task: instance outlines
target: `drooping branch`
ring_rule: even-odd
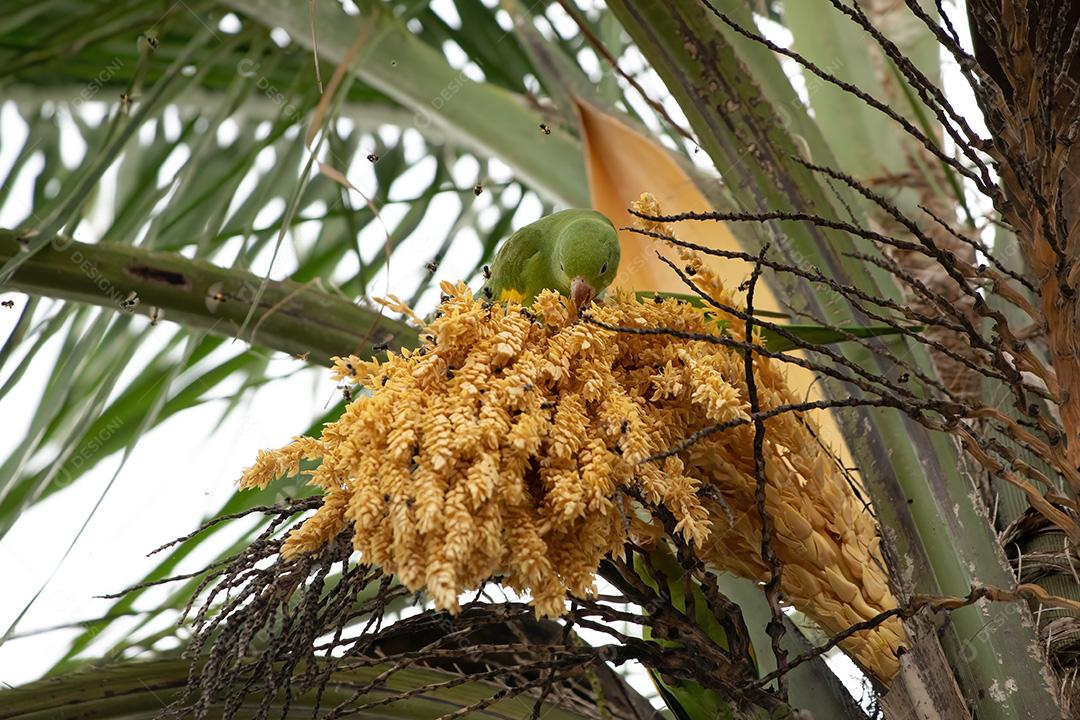
[[[980,95],[980,105],[993,134],[993,148],[1008,202],[996,202],[1003,219],[1016,228],[1018,246],[1033,277],[1037,280],[1049,352],[1059,389],[1059,407],[1071,464],[1080,464],[1080,311],[1080,294],[1077,290],[1080,242],[1080,213],[1076,210],[1080,194],[1080,158],[1072,149],[1077,117],[1076,105],[1080,83],[1080,5],[1054,0],[1039,2],[969,3],[975,56],[987,77],[986,83],[997,88],[992,100]]]

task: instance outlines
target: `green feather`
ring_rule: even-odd
[[[489,275],[480,295],[496,302],[514,301],[529,305],[542,290],[550,289],[569,296],[571,280],[577,276],[588,282],[599,297],[616,275],[620,254],[617,234],[611,222],[600,213],[587,209],[571,209],[549,215],[517,230],[500,247],[489,269]]]

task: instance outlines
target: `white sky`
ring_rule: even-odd
[[[111,604],[93,596],[117,591],[137,580],[157,562],[144,556],[150,549],[191,531],[202,518],[216,511],[233,492],[235,481],[259,449],[284,445],[335,399],[335,385],[323,369],[307,369],[275,381],[270,388],[254,394],[219,430],[212,432],[230,389],[224,387],[221,400],[182,412],[143,437],[112,485],[84,534],[20,624],[19,632],[33,634],[0,645],[0,682],[15,686],[41,676],[60,656],[78,631],[33,632],[56,624],[96,618]],[[0,575],[4,580],[0,601],[0,635],[49,576],[115,472],[121,458],[115,456],[95,468],[79,482],[33,506],[0,541]],[[5,457],[22,437],[24,421],[38,404],[59,343],[52,340],[13,391],[0,402],[0,457]],[[434,250],[429,239],[442,237],[430,224],[457,214],[457,198],[441,195],[422,227],[405,242],[416,250],[398,254],[389,276],[382,275],[372,286],[374,294],[386,288],[412,287]],[[0,106],[0,179],[6,175],[26,136],[26,127],[9,101]],[[0,214],[0,227],[13,227],[25,220],[32,179],[42,164],[31,162]],[[444,260],[438,276],[454,280],[471,268],[480,252],[475,238],[455,245],[455,254]],[[945,91],[969,117],[977,118],[969,90],[946,58]],[[432,160],[421,162],[394,187],[394,197],[410,197],[425,186],[434,169]],[[0,338],[7,338],[26,299],[19,293],[0,294],[0,299],[16,301],[15,309],[0,308]],[[362,153],[347,171],[351,181],[365,190],[373,188],[374,176]],[[87,149],[69,123],[63,136],[65,157],[74,166]],[[475,182],[479,167],[467,159],[453,169],[457,185],[468,187]],[[118,623],[120,629],[108,633],[91,648],[90,656],[120,639],[126,623]],[[273,373],[283,375],[296,369],[296,361],[278,354],[271,365]],[[539,204],[530,200],[514,219],[517,227],[539,215]],[[362,247],[381,247],[382,229],[372,225],[361,238]],[[108,224],[108,212],[104,210],[85,229],[88,238]],[[384,210],[384,220],[391,228],[405,211],[402,205]],[[148,358],[170,332],[158,328],[159,338],[148,343],[141,354]],[[278,278],[294,260],[286,251],[274,268]],[[495,162],[489,180],[510,176],[507,168]],[[149,593],[138,605],[146,609],[165,592]],[[192,557],[185,567],[195,570],[208,556]],[[100,103],[85,103],[89,114],[104,112]],[[963,11],[950,13],[964,33]],[[229,346],[212,357],[220,360],[237,349]],[[639,78],[649,87],[659,87],[658,78]],[[273,164],[273,156],[259,158],[263,170]],[[125,378],[143,365],[136,356]],[[681,119],[681,113],[669,97],[668,110]],[[481,215],[487,225],[494,221],[494,209]],[[633,72],[636,58],[628,56],[624,69]],[[652,115],[643,102],[633,101],[644,115]],[[171,114],[165,125],[179,126],[177,115]],[[785,41],[783,29],[773,28],[771,34]],[[437,288],[425,295],[425,304],[433,302]],[[422,155],[417,138],[409,153]],[[297,231],[311,238],[314,226]],[[445,2],[437,4],[453,23]],[[634,683],[647,687],[648,681],[638,676]],[[171,178],[169,162],[160,175]],[[386,128],[388,141],[398,131]],[[452,60],[460,50],[446,49]],[[266,221],[278,213],[267,210]]]

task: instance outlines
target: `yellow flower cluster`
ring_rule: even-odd
[[[711,566],[761,581],[770,574],[760,555],[761,527],[755,500],[753,437],[742,352],[700,340],[613,331],[579,318],[565,297],[545,291],[530,308],[481,302],[464,286],[442,286],[448,298],[433,321],[422,329],[422,347],[373,362],[354,357],[336,359],[335,374],[370,388],[317,438],[300,438],[281,450],[261,453],[240,484],[259,487],[296,468],[303,458],[322,459],[310,479],[326,493],[325,505],[288,536],[282,555],[314,552],[351,525],[355,549],[412,589],[425,588],[438,606],[456,610],[458,594],[494,576],[511,589],[530,593],[539,614],[560,615],[567,595],[592,593],[596,569],[604,554],[619,552],[628,537],[647,543],[661,538],[663,529],[629,494],[666,508],[677,522],[676,530]],[[783,565],[782,588],[788,600],[833,633],[896,606],[880,559],[875,524],[811,433],[807,417],[787,411],[765,420],[766,507],[775,524],[775,550]],[[722,320],[737,328],[739,320],[673,300],[640,301],[625,293],[589,308],[589,317],[612,327],[667,328],[686,333],[720,334]],[[852,637],[842,645],[885,683],[895,674],[903,630],[896,618]],[[776,362],[757,356],[753,363],[761,409],[795,403]],[[707,425],[742,419],[743,424],[705,437],[662,462],[647,459]],[[695,281],[713,297],[730,304],[732,299],[695,257],[685,259],[696,266]]]

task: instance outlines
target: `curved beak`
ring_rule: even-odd
[[[579,276],[572,279],[570,286],[570,290],[571,298],[574,304],[579,310],[592,301],[596,294],[596,289],[583,278]]]

